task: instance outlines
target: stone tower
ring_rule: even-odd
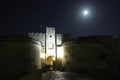
[[[56,41],[55,38],[56,40],[55,36],[56,38],[55,34],[56,36],[55,32],[55,28],[51,27],[47,27],[46,30],[46,58],[49,56],[55,56],[56,50]]]

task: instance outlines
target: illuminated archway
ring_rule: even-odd
[[[55,61],[55,57],[53,56],[48,56],[46,59],[46,64],[49,65],[53,65],[53,61]]]
[[[55,64],[54,65],[55,61],[55,57],[53,56],[48,56],[46,59],[46,64],[50,66],[50,70],[53,70],[53,67]]]

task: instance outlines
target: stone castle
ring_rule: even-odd
[[[39,42],[40,44],[40,56],[42,60],[46,60],[48,57],[53,56],[55,58],[59,57],[59,54],[61,57],[63,53],[60,53],[60,49],[62,49],[60,47],[62,43],[62,34],[56,34],[55,28],[53,27],[46,27],[46,33],[31,33],[27,34],[30,35],[28,36]]]
[[[37,71],[42,69],[43,62],[44,63],[50,64],[49,59],[51,56],[57,60],[62,59],[62,68],[63,69],[59,68],[57,69],[60,70],[64,70],[70,72],[86,74],[100,76],[100,77],[104,77],[108,76],[108,78],[111,77],[116,77],[117,74],[120,73],[119,66],[120,68],[120,37],[115,37],[111,35],[102,35],[83,37],[79,37],[75,39],[71,39],[70,36],[71,35],[66,34],[68,35],[62,34],[64,35],[58,34],[57,35],[54,27],[46,27],[46,32],[44,33],[30,33],[26,35],[1,35],[0,38],[0,80],[17,80],[21,77],[31,73],[37,70]],[[57,67],[59,67],[61,64],[57,64]]]

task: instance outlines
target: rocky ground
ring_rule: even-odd
[[[93,77],[84,76],[72,73],[68,72],[54,71],[49,71],[42,73],[39,72],[41,71],[37,71],[33,72],[27,75],[20,78],[18,79],[21,80],[97,80],[92,78]]]
[[[47,72],[42,74],[41,80],[95,80],[89,77],[85,77],[72,73],[67,72],[53,71],[49,71]]]

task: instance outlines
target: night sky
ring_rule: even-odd
[[[120,34],[120,0],[22,0],[15,0],[17,1],[9,0],[8,1],[2,0],[4,1],[0,1],[0,34],[26,34],[30,32],[41,32],[46,26],[55,27],[58,33],[70,33],[73,37],[80,36],[99,35],[115,35]],[[81,14],[85,8],[86,9],[90,10],[88,16],[85,16]]]

